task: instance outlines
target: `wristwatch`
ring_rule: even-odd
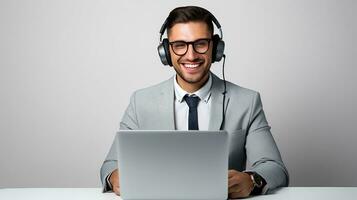
[[[249,172],[249,173],[254,185],[254,187],[259,188],[261,188],[263,185],[263,178],[261,176],[254,172]]]
[[[252,192],[250,193],[253,194],[259,194],[263,191],[262,190],[266,183],[264,179],[258,174],[255,172],[245,172],[249,174],[253,183],[254,187]]]

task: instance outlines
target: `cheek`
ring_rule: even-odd
[[[171,61],[173,64],[177,63],[178,58],[177,57],[173,52],[171,48],[169,50]]]
[[[211,63],[212,59],[212,50],[210,49],[207,53],[206,55],[205,53],[205,59],[206,59],[208,63]]]
[[[171,59],[173,64],[174,64],[178,63],[179,57],[174,54],[171,54]]]

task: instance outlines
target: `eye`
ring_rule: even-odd
[[[178,49],[182,49],[186,48],[186,44],[183,42],[175,42],[171,45],[173,45],[173,48]]]
[[[198,48],[202,48],[207,46],[208,45],[208,41],[206,40],[199,40],[195,42],[195,46]]]

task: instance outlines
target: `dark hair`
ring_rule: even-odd
[[[170,30],[175,24],[179,23],[196,22],[204,22],[208,25],[208,29],[211,33],[213,36],[213,31],[212,14],[207,10],[201,7],[195,6],[186,6],[184,7],[178,7],[172,10],[167,18],[167,32],[168,34]]]

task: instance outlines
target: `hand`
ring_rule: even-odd
[[[113,190],[114,193],[119,196],[120,194],[119,180],[119,176],[118,169],[117,169],[113,171],[109,179],[110,184],[111,183]]]
[[[254,188],[254,184],[249,174],[247,173],[241,172],[234,170],[229,170],[228,173],[228,190],[229,198],[239,198],[248,197]]]

